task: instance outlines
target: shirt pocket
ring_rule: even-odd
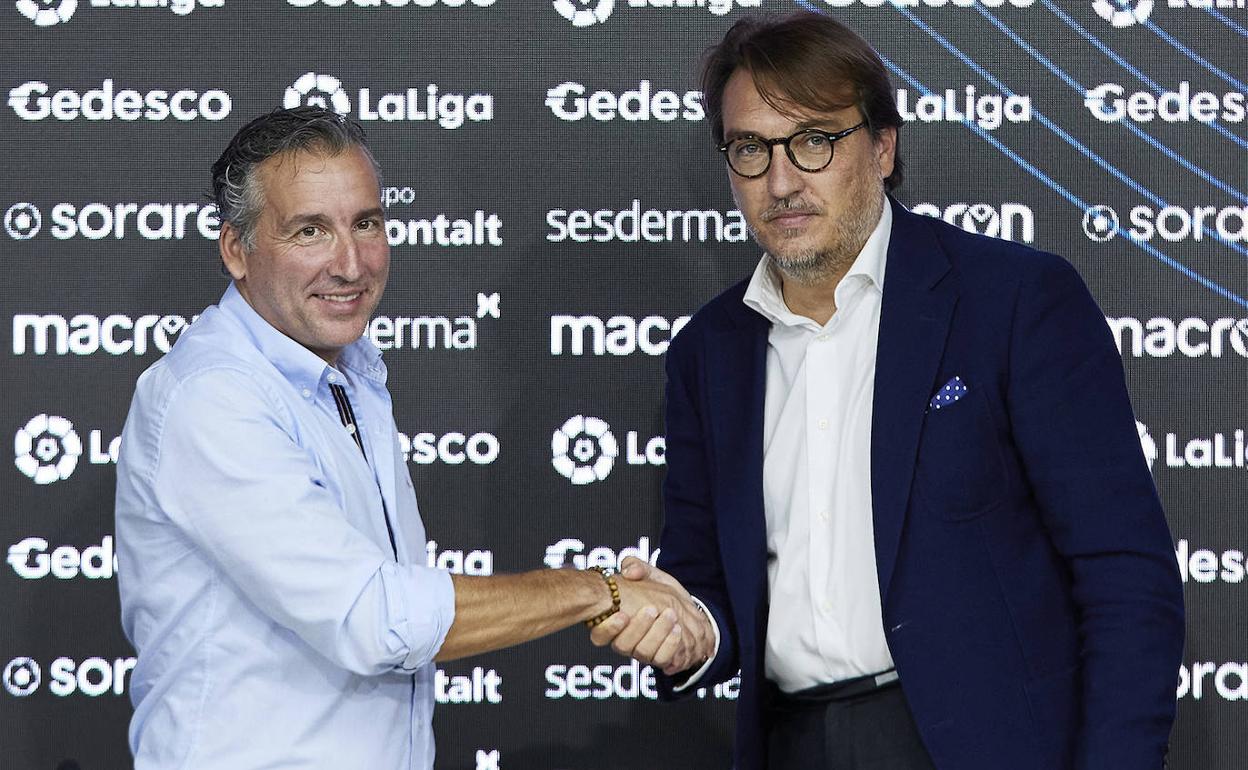
[[[958,401],[926,414],[917,453],[915,491],[936,517],[954,521],[972,519],[997,508],[1006,498],[1006,480],[997,431],[986,399],[980,391],[972,389]]]

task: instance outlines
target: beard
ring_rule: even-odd
[[[883,183],[878,174],[860,175],[843,193],[848,205],[845,210],[826,222],[828,228],[819,243],[802,245],[787,242],[793,233],[769,230],[747,223],[754,239],[769,255],[774,266],[786,278],[802,285],[819,285],[844,275],[850,268],[878,223],[885,200]],[[803,212],[823,215],[824,211],[797,196],[779,201],[761,214],[760,219],[763,224],[783,213]]]

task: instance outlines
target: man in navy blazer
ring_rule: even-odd
[[[861,37],[826,16],[804,13],[771,20],[743,19],[707,57],[703,81],[707,108],[739,207],[766,254],[754,274],[705,305],[672,343],[667,358],[667,470],[660,570],[633,561],[624,574],[679,581],[714,620],[715,645],[702,667],[659,678],[667,698],[741,674],[735,753],[737,770],[804,767],[969,770],[1149,770],[1164,767],[1184,632],[1182,592],[1167,525],[1140,447],[1118,354],[1102,314],[1074,269],[1059,257],[971,233],[908,212],[885,192],[901,181],[896,135],[901,125],[883,64]],[[594,631],[595,642],[665,667],[656,645],[670,626],[621,615]]]

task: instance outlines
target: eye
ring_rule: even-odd
[[[375,218],[369,218],[357,222],[356,229],[362,231],[370,231],[379,228],[381,224],[379,220]]]
[[[298,230],[298,235],[302,238],[309,239],[317,237],[321,232],[321,228],[317,225],[306,225]]]
[[[766,149],[761,141],[750,138],[736,140],[731,146],[730,150],[734,156],[738,158],[747,159],[765,153]]]
[[[821,133],[813,132],[801,133],[794,141],[801,148],[812,150],[823,150],[829,143],[828,137]]]

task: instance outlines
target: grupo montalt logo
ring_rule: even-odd
[[[3,672],[3,683],[6,690],[15,697],[25,697],[36,691],[42,682],[41,669],[38,663],[29,657],[18,657],[11,660],[6,666]]]
[[[16,240],[27,240],[37,235],[41,228],[42,222],[42,216],[38,208],[27,202],[20,202],[13,205],[6,211],[3,222],[5,230],[10,237]]]
[[[1082,221],[1082,226],[1086,236],[1091,240],[1097,242],[1106,242],[1112,239],[1118,233],[1120,224],[1117,213],[1111,207],[1104,205],[1095,205],[1086,209]]]
[[[1158,456],[1158,449],[1156,443],[1145,424],[1137,420],[1136,423],[1138,436],[1140,441],[1142,450],[1148,465],[1150,471],[1154,468],[1154,464]]]
[[[553,468],[575,485],[583,485],[603,480],[609,475],[619,454],[619,445],[606,422],[596,417],[588,417],[578,414],[568,419],[552,436]]]
[[[604,21],[609,18],[614,8],[615,0],[554,0],[553,6],[558,13],[576,27],[587,27]]]
[[[78,7],[78,0],[18,0],[15,5],[18,12],[39,27],[48,27],[69,21]]]
[[[1096,14],[1116,28],[1124,28],[1139,24],[1143,24],[1150,16],[1154,7],[1154,0],[1095,0],[1092,7]]]
[[[338,78],[309,71],[301,76],[284,92],[283,106],[288,109],[303,106],[315,106],[324,109],[331,109],[341,115],[347,115],[351,110],[350,98]]]
[[[70,421],[62,417],[39,414],[34,417],[23,427],[18,430],[15,439],[15,465],[22,473],[41,486],[67,479],[73,473],[83,452],[83,443]]]

